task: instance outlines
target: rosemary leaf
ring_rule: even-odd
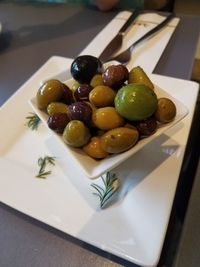
[[[55,165],[55,157],[45,156],[43,158],[41,157],[39,158],[37,162],[38,162],[38,166],[40,167],[39,170],[38,175],[37,173],[36,177],[39,178],[45,179],[47,175],[48,176],[50,173],[51,175],[51,171],[45,171],[45,167],[46,168],[48,164],[53,165]]]
[[[37,116],[38,115],[32,112],[30,112],[28,113],[32,115],[30,115],[26,117],[27,121],[26,125],[32,130],[37,130],[41,121],[39,117]]]
[[[100,205],[101,203],[101,207],[103,207],[106,202],[113,196],[118,189],[113,191],[111,189],[110,194],[107,194],[101,202]]]
[[[44,172],[38,173],[39,174],[35,176],[38,178],[46,179],[46,176],[51,174],[51,171],[46,171],[48,172]]]
[[[103,189],[99,186],[96,184],[91,184],[91,186],[99,193],[93,192],[95,193],[92,193],[96,195],[97,193],[101,201],[101,199],[102,199],[104,195],[103,196],[104,192]]]
[[[101,176],[101,177],[103,184],[102,188],[100,185],[93,183],[91,185],[96,191],[92,193],[95,195],[99,197],[100,201],[100,207],[103,208],[103,207],[107,202],[115,193],[119,188],[119,180],[116,176],[116,175],[109,172],[108,172]]]

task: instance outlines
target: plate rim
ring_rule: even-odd
[[[63,231],[64,230],[60,228],[54,224],[50,223],[44,219],[43,219],[39,216],[34,216],[34,214],[33,213],[29,211],[29,212],[23,208],[18,206],[19,205],[15,203],[17,202],[11,203],[13,202],[8,200],[0,198],[2,199],[0,200],[7,205],[28,215],[29,216],[34,218],[61,231]],[[187,84],[192,86],[193,85],[197,86],[197,89],[195,86],[196,92],[196,97],[198,92],[198,86],[196,82],[190,81],[164,76],[163,75],[151,74],[156,77],[157,76],[161,78],[162,79],[169,78],[173,81],[182,81]],[[13,96],[6,101],[3,105],[0,110],[0,115],[1,117],[2,110],[13,104],[13,100],[14,101],[17,94],[14,94]],[[53,64],[53,62],[58,60],[62,58],[60,57],[54,56],[44,64],[47,68],[50,68],[51,64]],[[25,83],[26,87],[28,86],[31,81],[32,83],[34,79],[36,80],[39,74],[43,69],[40,69],[37,73],[38,75],[32,75],[35,76],[31,78]],[[152,266],[156,263],[160,256],[160,250],[156,252],[156,257],[153,259],[155,260],[147,265]],[[124,258],[120,254],[119,256],[130,261],[131,262],[136,263],[138,262],[134,257],[127,259],[125,254]],[[63,58],[63,69],[66,68],[66,58]],[[23,86],[18,89],[18,94],[22,93],[21,92],[22,87],[24,90]],[[76,238],[82,240],[77,236],[73,236]],[[163,241],[162,239],[161,242],[161,246],[162,248]],[[189,115],[192,115],[194,111],[192,110],[191,114]],[[64,233],[69,234],[65,230]],[[105,250],[101,246],[100,249]],[[162,237],[166,235],[163,233]],[[140,264],[144,265],[144,262]],[[92,243],[87,241],[87,242],[91,244]],[[0,182],[1,184],[1,180],[0,178]],[[165,229],[163,229],[164,231],[165,233]],[[117,255],[116,253],[113,254]]]

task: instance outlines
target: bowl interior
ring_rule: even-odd
[[[111,155],[104,159],[100,160],[96,160],[90,157],[84,153],[82,149],[69,147],[70,146],[66,145],[62,139],[62,136],[56,133],[49,128],[47,124],[48,115],[43,111],[38,108],[36,102],[36,97],[32,98],[29,103],[33,110],[39,117],[44,123],[47,128],[51,133],[54,137],[55,142],[54,146],[58,145],[62,147],[62,157],[64,157],[82,172],[84,172],[86,176],[92,179],[97,178],[104,173],[114,168],[127,159],[139,150],[143,148],[144,146],[163,133],[168,129],[176,124],[185,117],[188,113],[188,109],[181,102],[170,95],[167,92],[156,85],[155,86],[155,92],[158,97],[167,97],[171,99],[175,103],[177,111],[176,117],[172,122],[165,124],[161,125],[156,132],[152,135],[146,138],[142,139],[133,147],[127,151],[119,154],[115,154]],[[70,79],[65,82],[70,88],[74,80]]]

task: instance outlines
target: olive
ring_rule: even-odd
[[[73,147],[81,147],[87,144],[91,137],[91,135],[89,129],[85,126],[83,122],[78,120],[73,120],[69,122],[65,128],[62,136],[65,143]]]
[[[137,130],[133,128],[121,127],[113,129],[112,129],[108,131],[103,135],[99,138],[101,138],[101,143],[102,149],[109,153],[120,153],[125,151],[129,149],[134,146],[137,142],[139,137],[139,134]]]
[[[156,120],[155,117],[151,117],[146,119],[135,123],[135,125],[139,132],[141,136],[148,136],[154,133],[157,129],[158,125]]]
[[[104,107],[102,108],[97,109],[93,112],[92,119],[92,120],[95,126],[100,129],[103,130],[109,130],[124,125],[124,119],[119,115],[114,107]]]
[[[89,99],[89,95],[90,91],[94,88],[91,85],[87,84],[80,84],[74,92],[74,97],[76,101],[88,101]]]
[[[157,107],[157,96],[153,90],[143,84],[136,84],[132,83],[125,86],[118,90],[118,91],[115,98],[115,107],[117,111],[120,115],[128,120],[133,121],[139,121],[147,118],[152,116],[152,115],[155,111]]]
[[[89,94],[89,99],[92,104],[97,107],[101,107],[112,106],[114,102],[115,95],[116,95],[115,91],[111,88],[107,86],[103,85],[99,85],[92,89],[90,93]]]
[[[166,123],[172,121],[176,115],[176,107],[173,101],[168,98],[163,97],[158,99],[158,103],[157,108],[155,113],[155,117],[157,120],[158,121],[162,123]]]
[[[134,126],[132,122],[128,122],[128,120],[123,127],[129,128],[137,130],[136,126]]]
[[[58,101],[62,98],[63,94],[63,83],[58,80],[56,80],[52,79],[45,82],[39,89],[36,96],[37,105],[39,109],[46,109],[49,103]]]
[[[128,82],[129,83],[138,83],[143,84],[147,86],[152,89],[154,89],[154,85],[153,84],[143,69],[139,66],[132,68],[129,73]]]
[[[74,80],[72,85],[71,88],[72,92],[74,92],[80,85],[80,83],[78,81]]]
[[[61,101],[62,102],[66,104],[71,104],[73,101],[74,103],[73,99],[73,95],[72,91],[67,85],[63,83],[63,93]]]
[[[106,68],[102,75],[104,84],[112,88],[113,88],[117,89],[121,87],[128,78],[129,73],[127,68],[124,65],[120,64],[118,65],[112,65]]]
[[[92,116],[92,109],[90,105],[85,102],[81,101],[77,101],[79,102],[72,103],[72,104],[68,106],[68,115],[71,121],[72,120],[79,120],[85,122],[86,124],[90,124]]]
[[[102,149],[101,143],[101,139],[100,136],[95,136],[91,138],[90,142],[83,147],[84,152],[91,157],[96,159],[100,159],[104,158],[108,156],[108,153]]]
[[[50,115],[52,115],[56,113],[67,113],[68,107],[67,105],[61,102],[51,102],[47,107],[47,113]]]
[[[95,74],[92,79],[91,78],[90,84],[93,88],[99,85],[103,85],[104,84],[103,81],[102,74]]]
[[[48,127],[58,133],[63,133],[64,128],[65,128],[69,121],[69,119],[66,113],[56,113],[50,116],[49,117],[47,121],[47,123]]]
[[[102,66],[102,65],[101,61],[97,58],[93,56],[89,55],[83,55],[79,56],[72,62],[70,72],[71,70],[71,74],[74,79],[81,83],[90,83],[90,81],[95,74],[101,72]]]

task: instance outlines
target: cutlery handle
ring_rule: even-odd
[[[149,31],[135,42],[128,48],[131,49],[136,46],[136,45],[149,37],[160,30],[172,20],[175,16],[172,12],[171,14],[167,16],[164,20],[152,29]]]
[[[104,49],[100,55],[99,54],[99,59],[103,62],[104,62],[113,54],[120,48],[121,48],[123,41],[123,37],[126,31],[134,21],[141,11],[141,8],[136,8],[129,18],[121,28],[117,34]]]
[[[119,34],[124,35],[126,31],[131,25],[141,12],[141,8],[136,8],[132,14],[131,15],[126,22],[119,31]]]

